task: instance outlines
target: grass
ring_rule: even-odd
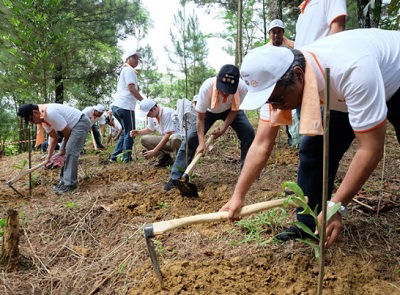
[[[4,234],[5,226],[6,228],[7,220],[4,218],[0,218],[0,238],[2,238]]]

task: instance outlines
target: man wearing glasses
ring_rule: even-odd
[[[241,109],[255,109],[267,102],[267,106],[261,111],[261,118],[255,139],[250,149],[244,166],[231,199],[220,210],[228,211],[231,220],[244,203],[246,194],[252,184],[266,164],[272,150],[279,126],[290,122],[290,110],[301,106],[300,123],[300,133],[307,135],[303,137],[299,152],[298,184],[309,198],[309,205],[313,209],[317,206],[321,211],[323,144],[320,104],[324,103],[324,68],[331,68],[330,138],[329,177],[329,196],[332,192],[334,181],[340,160],[356,137],[359,144],[355,155],[342,182],[327,207],[339,202],[346,206],[360,189],[382,158],[387,120],[395,127],[397,138],[400,143],[400,32],[374,29],[359,29],[339,33],[317,41],[298,50],[269,46],[265,46],[254,49],[244,58],[241,70],[242,77],[248,85],[249,92],[241,105]],[[342,225],[342,215],[337,212],[327,223],[327,248],[338,238]],[[292,227],[275,237],[283,241],[299,238],[305,238],[306,234],[297,227]],[[298,214],[297,219],[311,228],[316,226],[311,216]]]

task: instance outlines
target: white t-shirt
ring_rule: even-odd
[[[300,49],[311,63],[317,78],[318,90],[322,101],[324,101],[324,78],[318,65],[309,52],[314,53],[322,69],[330,67],[331,101],[330,109],[348,113],[351,126],[355,132],[364,132],[379,125],[386,119],[387,111],[386,103],[400,87],[400,31],[391,31],[375,29],[358,29],[338,33],[317,41]],[[269,120],[269,108],[263,106],[260,114],[261,120]]]
[[[221,95],[218,96],[218,107],[214,109],[211,109],[211,104],[213,84],[217,78],[213,77],[204,81],[199,91],[198,99],[195,110],[200,113],[204,113],[207,111],[214,113],[221,113],[231,108],[233,95],[229,95],[225,103],[223,101],[223,96]],[[240,104],[244,98],[247,93],[247,87],[244,81],[240,78],[238,87],[240,99]]]
[[[296,25],[296,35],[294,48],[298,48],[302,47],[328,35],[331,23],[338,17],[343,15],[347,15],[346,4],[346,0],[310,0],[307,5],[303,13],[299,15]]]
[[[113,105],[123,109],[130,110],[135,110],[137,100],[129,90],[128,85],[130,84],[134,84],[137,90],[137,76],[133,68],[129,66],[124,66],[120,74],[118,82],[117,91],[115,95],[115,99]]]
[[[48,133],[52,130],[58,131],[62,131],[68,125],[71,130],[75,126],[82,116],[82,112],[72,107],[61,104],[53,103],[47,105],[46,114],[44,120],[50,124],[50,127],[46,124],[42,124],[47,133]]]
[[[153,131],[157,130],[163,135],[168,132],[176,132],[176,127],[173,120],[174,112],[174,110],[168,107],[163,107],[160,105],[157,106],[160,108],[159,118],[158,116],[158,121],[157,118],[148,118],[148,123],[147,128],[148,128]]]
[[[100,117],[94,117],[94,108],[89,106],[82,110],[82,114],[83,113],[88,117],[91,122],[91,125],[95,124],[98,121],[100,125],[105,125],[105,118],[103,113]]]
[[[111,134],[113,137],[116,136],[120,129],[121,131],[122,127],[118,120],[116,119],[113,120],[114,124],[114,127],[111,126]]]

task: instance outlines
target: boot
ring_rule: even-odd
[[[169,154],[164,153],[163,155],[154,166],[155,167],[159,168],[166,167],[169,165],[172,165],[173,163],[172,159]]]

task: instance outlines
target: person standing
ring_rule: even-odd
[[[270,38],[270,41],[266,44],[276,46],[285,46],[289,48],[293,48],[294,46],[294,42],[286,37],[284,35],[284,31],[285,27],[283,22],[279,19],[275,19],[270,22],[270,23],[268,27],[268,34]]]
[[[78,179],[78,162],[80,151],[83,147],[91,125],[89,118],[80,111],[67,105],[53,103],[40,105],[32,104],[25,104],[19,107],[18,112],[18,116],[23,117],[26,122],[30,122],[38,124],[38,136],[37,141],[39,138],[40,130],[45,130],[49,135],[49,145],[47,150],[48,154],[46,158],[47,163],[50,161],[54,153],[58,137],[56,132],[61,131],[64,137],[59,152],[60,157],[65,155],[65,162],[60,174],[60,182],[54,188],[58,195],[64,194],[77,188]],[[44,134],[40,135],[44,140]]]
[[[176,153],[181,143],[181,136],[176,131],[176,127],[173,120],[174,110],[170,108],[161,106],[151,99],[145,99],[140,102],[140,109],[145,113],[148,118],[148,124],[146,128],[141,130],[132,130],[130,134],[133,136],[141,136],[141,144],[146,150],[143,155],[147,159],[157,156],[158,160],[154,167],[165,167],[173,163],[170,153]],[[149,135],[155,132],[158,129],[161,135]]]
[[[346,0],[306,0],[299,6],[300,10],[300,14],[296,23],[296,35],[294,47],[296,49],[304,46],[329,35],[344,31],[347,13],[346,4]]]
[[[116,162],[116,159],[119,154],[123,153],[123,160],[126,164],[132,160],[131,158],[133,143],[133,139],[130,135],[130,131],[135,129],[135,112],[136,102],[143,99],[142,95],[138,92],[136,68],[140,59],[140,54],[136,51],[131,51],[126,55],[125,62],[119,77],[117,91],[115,95],[115,99],[112,105],[112,114],[120,123],[122,127],[122,135],[119,139],[110,158],[110,162]]]
[[[103,115],[105,111],[104,105],[98,104],[94,106],[89,106],[82,110],[82,111],[89,119],[92,125],[91,128],[95,142],[96,146],[100,149],[104,149],[105,148],[101,142],[101,137],[98,129],[95,123],[98,122],[100,126],[104,126],[106,123],[105,118]]]
[[[227,131],[230,126],[234,129],[241,143],[241,165],[243,165],[247,152],[254,138],[254,131],[244,112],[238,108],[247,93],[246,84],[240,78],[239,69],[233,65],[229,64],[222,66],[217,76],[210,78],[203,82],[199,92],[196,107],[197,116],[196,127],[189,132],[188,139],[188,160],[190,163],[195,153],[205,153],[205,135],[207,132],[217,120],[223,120],[224,122],[222,126],[213,132],[215,138],[222,136]],[[163,189],[168,192],[174,186],[172,181],[181,178],[186,166],[186,147],[182,143],[180,148],[170,174],[170,178]]]

